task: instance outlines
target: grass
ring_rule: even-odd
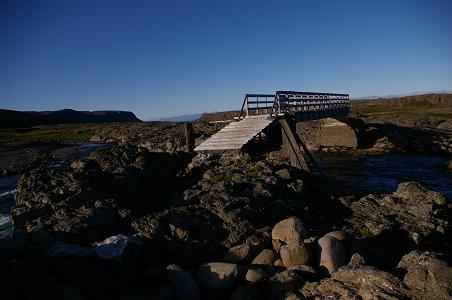
[[[263,169],[262,165],[256,164],[252,166],[246,171],[246,174],[251,177],[255,177],[258,176]]]
[[[408,109],[401,110],[387,109],[380,107],[369,106],[371,107],[367,107],[351,108],[352,112],[361,114],[369,116],[390,115],[411,115],[424,114],[429,116],[438,117],[448,118],[452,118],[452,112],[446,111],[442,111],[426,109],[412,109],[406,110]]]
[[[211,182],[215,184],[221,182],[221,181],[230,182],[233,180],[233,174],[217,174],[212,177]]]
[[[65,124],[63,125],[57,125],[39,126],[27,128],[0,129],[0,144],[25,143],[44,142],[67,141],[89,141],[91,137],[95,134],[95,131],[105,125],[97,124]]]

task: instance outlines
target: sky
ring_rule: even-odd
[[[132,111],[143,120],[157,117],[240,109],[244,93],[272,93],[279,90],[349,93],[352,98],[444,90],[452,90],[452,0],[432,0],[328,1],[324,0],[272,1],[216,1],[164,0],[160,1],[70,0],[0,0],[0,108],[19,110],[54,110],[68,108],[79,110],[123,110]]]

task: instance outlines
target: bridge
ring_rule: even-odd
[[[241,109],[240,114],[235,120],[199,145],[195,149],[195,151],[219,151],[237,149],[241,149],[255,137],[259,135],[270,125],[279,120],[282,126],[283,138],[295,152],[300,152],[297,145],[299,142],[293,134],[293,129],[288,125],[294,122],[301,122],[326,118],[329,117],[347,117],[350,110],[349,95],[345,94],[289,91],[278,91],[274,94],[246,94]],[[303,166],[305,164],[303,158],[294,158],[300,160],[299,165]]]

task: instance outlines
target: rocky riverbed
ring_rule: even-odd
[[[16,232],[11,240],[1,240],[0,283],[2,292],[7,298],[140,299],[297,299],[321,297],[363,299],[392,298],[447,299],[451,294],[452,270],[449,266],[451,206],[443,194],[429,190],[415,182],[401,183],[393,193],[366,196],[355,200],[352,195],[337,197],[334,186],[317,177],[292,168],[277,151],[256,155],[229,153],[218,155],[195,155],[183,152],[173,153],[153,152],[134,146],[116,146],[93,152],[89,157],[74,161],[68,170],[40,168],[27,173],[20,179],[12,212]]]
[[[451,204],[442,193],[430,189],[417,182],[401,182],[393,191],[359,196],[353,188],[331,180],[316,173],[306,173],[292,167],[285,156],[277,149],[246,153],[232,151],[219,154],[198,154],[186,152],[180,123],[157,123],[154,127],[147,123],[133,128],[116,125],[97,134],[94,140],[118,142],[122,145],[96,150],[87,157],[73,160],[68,168],[53,168],[45,166],[27,172],[20,178],[11,211],[15,230],[12,238],[0,240],[0,292],[4,299],[332,299],[448,299],[452,296],[451,239]],[[196,122],[198,143],[224,125]],[[345,150],[320,148],[319,152]],[[369,152],[372,148],[348,151]],[[364,129],[374,125],[364,124]]]

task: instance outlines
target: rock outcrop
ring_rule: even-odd
[[[368,266],[362,266],[356,267],[348,266],[344,266],[332,274],[331,278],[325,279],[318,283],[314,282],[306,284],[302,289],[302,293],[305,297],[310,298],[320,297],[325,299],[329,298],[334,299],[409,299],[410,294],[409,291],[399,279],[387,272],[381,271],[374,267]]]
[[[440,255],[427,252],[413,251],[403,256],[398,265],[398,269],[402,270],[403,278],[403,283],[411,290],[410,295],[412,299],[450,299],[452,296],[452,267],[449,266],[447,262],[438,258]]]
[[[355,202],[351,203],[349,207],[353,213],[348,220],[357,234],[368,239],[384,253],[392,263],[396,263],[402,255],[417,247],[441,247],[444,243],[444,238],[448,234],[450,226],[450,209],[443,194],[429,190],[417,182],[405,182],[400,184],[394,193],[386,195],[368,195]],[[393,243],[399,244],[397,248],[391,247]]]

